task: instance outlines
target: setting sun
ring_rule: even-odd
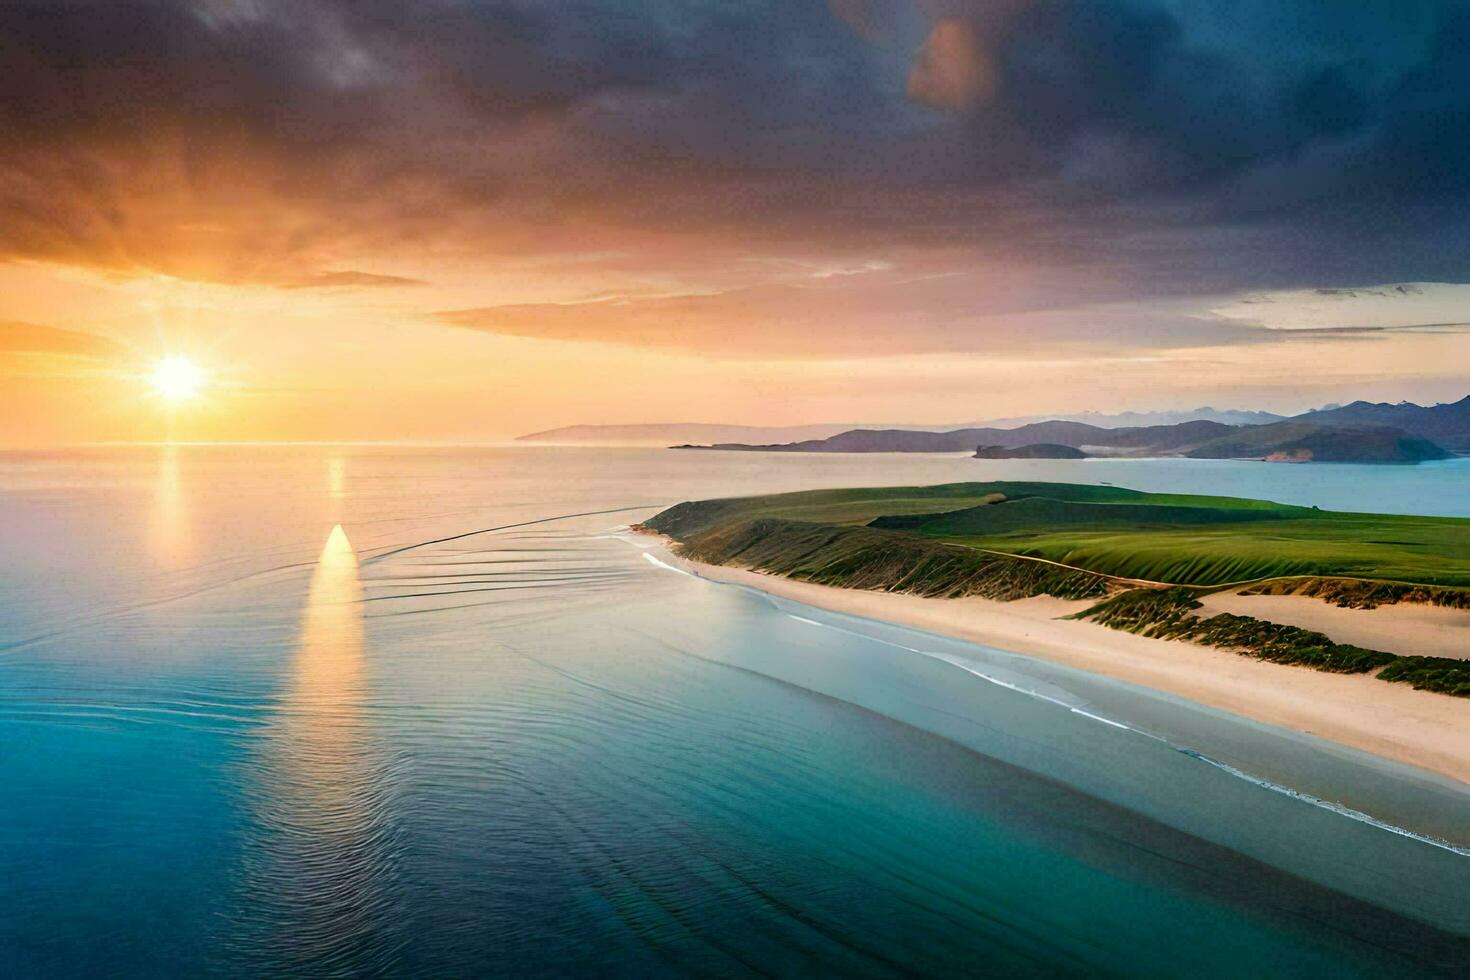
[[[205,375],[201,368],[187,357],[172,355],[157,361],[149,379],[154,392],[165,401],[174,402],[188,401],[197,397],[205,381]]]
[[[727,976],[1458,976],[1470,980],[1470,63],[1468,0],[0,0],[0,978],[384,975]]]

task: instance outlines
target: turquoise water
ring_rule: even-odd
[[[1353,976],[1463,974],[1470,962],[1470,798],[1464,787],[1334,746],[1033,659],[788,603],[662,568],[618,528],[682,498],[813,487],[991,478],[1101,480],[1143,489],[1235,493],[1330,507],[1470,515],[1470,460],[1402,469],[1169,461],[976,461],[953,457],[803,457],[618,450],[179,447],[0,456],[0,911],[0,976],[699,974]]]

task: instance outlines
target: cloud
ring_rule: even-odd
[[[907,93],[914,101],[937,108],[966,111],[989,102],[995,97],[998,83],[994,67],[973,26],[963,19],[945,18],[936,23],[916,59],[907,81]]]
[[[912,277],[887,271],[697,294],[649,297],[614,297],[581,302],[516,304],[443,311],[435,315],[441,323],[499,335],[561,341],[584,341],[698,353],[713,357],[767,360],[872,359],[908,354],[951,353],[985,354],[1000,358],[1061,347],[1081,349],[1193,346],[1254,340],[1265,331],[1201,314],[1180,303],[1151,307],[1106,300],[1111,294],[1104,284],[1063,295],[1044,280],[971,272]],[[1055,307],[1066,296],[1083,305]]]
[[[1249,295],[1215,308],[1212,314],[1280,333],[1297,334],[1326,333],[1346,334],[1403,331],[1457,332],[1468,329],[1464,312],[1470,299],[1470,285],[1423,282],[1419,283],[1393,283],[1345,288],[1324,288],[1268,292]]]
[[[29,379],[74,378],[103,370],[124,353],[123,347],[108,339],[91,333],[20,321],[0,321],[0,376],[10,379]]]
[[[428,254],[490,266],[588,252],[678,253],[710,269],[775,255],[853,254],[934,270],[939,261],[1058,270],[1140,297],[1463,277],[1470,263],[1470,89],[1470,9],[1446,0],[1249,0],[1223,5],[1151,0],[918,0],[580,1],[322,0],[311,5],[278,0],[0,5],[0,259],[49,261],[132,274],[276,285],[363,286],[402,276],[393,261]],[[745,295],[784,329],[820,331],[838,347],[856,330],[771,281],[772,294]],[[980,292],[950,315],[1010,315]],[[925,313],[888,329],[937,334],[951,327]],[[609,317],[637,331],[654,329],[620,312]],[[686,278],[665,291],[692,293],[700,284]],[[724,328],[761,332],[730,314]],[[560,313],[523,313],[544,324]]]
[[[0,321],[0,354],[33,354],[98,359],[112,356],[121,352],[121,348],[115,342],[95,334],[20,321]]]
[[[286,288],[298,289],[305,288],[322,288],[393,287],[420,286],[428,284],[423,280],[404,276],[378,274],[352,270],[323,271],[281,284]]]

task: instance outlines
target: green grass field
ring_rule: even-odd
[[[1470,588],[1470,520],[1331,512],[1252,499],[1146,493],[1109,486],[999,482],[808,492],[681,504],[649,523],[681,540],[714,529],[764,517],[831,525],[862,525],[970,548],[1044,559],[1102,574],[1179,585],[1208,586],[1282,576],[1333,576]]]
[[[1130,528],[1073,528],[982,536],[938,535],[940,539],[975,547],[1044,558],[1101,573],[1173,584],[1214,585],[1273,577],[1306,575],[1350,577],[1470,588],[1470,527],[1439,524],[1407,526],[1398,523],[1325,519],[1277,521],[1195,528],[1162,528],[1145,524]]]
[[[993,488],[1004,484],[963,483],[923,487],[870,488],[808,491],[774,495],[687,502],[667,509],[648,524],[680,540],[718,526],[769,517],[825,524],[862,525],[884,515],[921,514],[968,508],[1001,498],[1000,493]]]

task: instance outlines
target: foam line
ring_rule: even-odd
[[[1340,803],[1326,800],[1250,774],[1233,766],[1192,749],[1170,745],[1177,751],[1181,753],[1259,787],[1292,798],[1391,833],[1402,836],[1443,849],[1464,857],[1470,857],[1470,849],[1438,838],[1415,832],[1379,819]]]
[[[836,631],[946,662],[990,683],[1042,701],[1064,707],[1073,713],[1112,727],[1145,737],[1227,774],[1256,786],[1393,834],[1404,837],[1466,857],[1470,857],[1470,849],[1426,834],[1422,834],[1377,818],[1341,803],[1323,799],[1259,777],[1193,749],[1176,744],[1156,734],[1095,714],[1063,700],[986,673],[973,663],[957,657],[906,646],[854,631],[787,613],[793,620]]]
[[[645,560],[658,567],[689,577],[698,577],[689,572],[671,565],[661,560],[648,552],[644,552],[642,556]]]

